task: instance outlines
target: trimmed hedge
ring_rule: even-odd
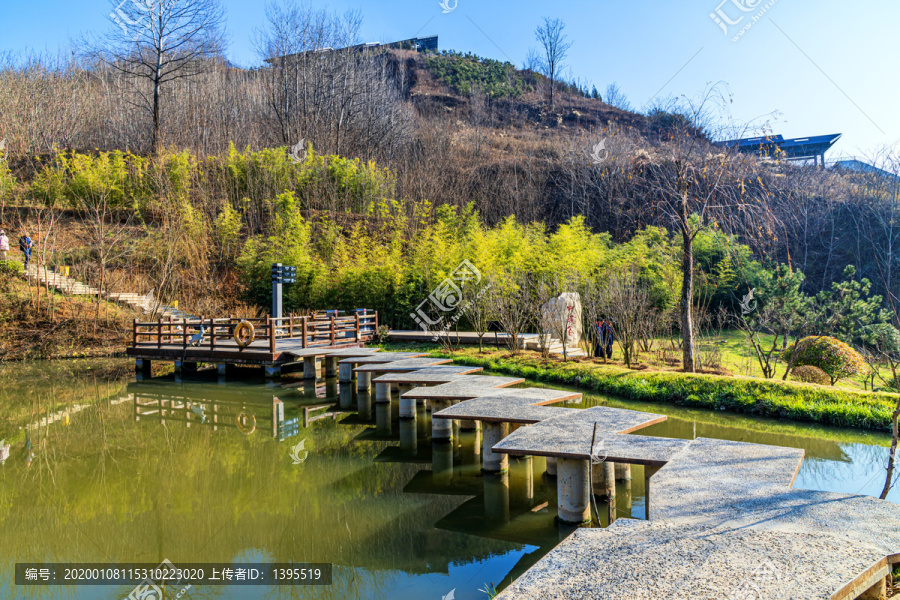
[[[831,380],[828,374],[821,369],[811,365],[802,365],[793,369],[791,373],[791,379],[802,382],[823,385],[831,385]]]
[[[865,361],[859,353],[847,344],[835,338],[827,336],[807,336],[783,352],[784,361],[791,361],[796,348],[800,347],[799,354],[794,361],[796,366],[813,366],[820,369],[829,376],[831,385],[843,378],[864,373],[868,370]]]
[[[896,394],[863,392],[810,386],[782,381],[666,372],[638,372],[601,368],[595,365],[575,363],[551,367],[529,364],[524,360],[451,355],[441,351],[432,354],[454,359],[456,363],[472,366],[480,366],[491,371],[543,382],[578,386],[600,393],[614,395],[625,399],[729,411],[766,417],[815,422],[834,426],[881,430],[888,429],[897,399]]]

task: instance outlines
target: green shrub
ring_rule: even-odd
[[[0,273],[7,275],[20,275],[24,273],[24,268],[23,264],[17,261],[11,260],[0,260]]]
[[[828,375],[832,385],[840,379],[850,376],[863,374],[866,370],[866,363],[862,356],[847,344],[835,338],[826,336],[809,336],[788,348],[783,354],[784,361],[793,361],[795,367],[806,365],[817,367]],[[795,349],[799,347],[799,355],[794,357]]]
[[[821,369],[815,366],[809,365],[802,365],[793,369],[791,376],[792,379],[807,383],[813,383],[823,385],[829,385],[831,382],[829,375]]]
[[[475,87],[481,89],[488,98],[518,97],[531,88],[511,63],[484,58],[471,54],[452,52],[444,52],[441,56],[429,57],[426,61],[426,68],[441,82],[464,95],[470,94]]]

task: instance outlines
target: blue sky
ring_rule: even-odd
[[[655,95],[686,95],[695,98],[709,84],[724,81],[733,97],[730,109],[736,121],[747,122],[779,110],[780,114],[771,129],[788,137],[840,133],[844,136],[830,156],[868,154],[881,145],[900,143],[900,113],[894,103],[900,86],[892,60],[896,54],[896,23],[900,22],[900,3],[886,0],[835,1],[765,0],[658,0],[540,1],[459,0],[454,11],[444,14],[438,0],[308,1],[311,5],[341,11],[358,8],[364,15],[364,41],[392,41],[417,35],[439,34],[441,49],[455,49],[521,64],[534,39],[534,29],[544,15],[564,19],[572,46],[568,63],[572,76],[597,85],[601,93],[610,82],[617,82],[635,107],[645,106]],[[2,0],[4,20],[0,25],[0,51],[56,51],[81,34],[110,26],[108,0]],[[228,12],[229,58],[243,66],[259,64],[250,42],[254,29],[264,24],[264,1],[223,0]],[[723,23],[744,18],[725,33],[709,15],[716,12]],[[745,25],[752,24],[735,43],[731,38]]]

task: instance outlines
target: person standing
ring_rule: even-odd
[[[613,329],[611,320],[604,319],[601,323],[600,329],[601,349],[601,356],[604,354],[605,349],[605,358],[608,360],[612,358],[612,352],[615,333]]]
[[[0,230],[0,260],[6,260],[9,249],[9,239],[6,234],[4,230]]]
[[[26,231],[19,239],[19,248],[23,253],[25,258],[24,263],[25,270],[29,265],[31,258],[32,252],[32,248],[34,244],[33,240],[30,237]]]

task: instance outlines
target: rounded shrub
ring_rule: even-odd
[[[831,385],[831,379],[829,375],[820,368],[812,365],[802,365],[793,369],[791,378],[798,381],[823,385]]]
[[[835,338],[826,336],[809,336],[788,348],[783,354],[783,359],[789,362],[793,360],[795,369],[801,366],[811,366],[819,368],[829,377],[831,386],[840,379],[864,373],[867,367],[864,358],[851,347],[845,343]],[[795,358],[795,353],[799,353]]]

